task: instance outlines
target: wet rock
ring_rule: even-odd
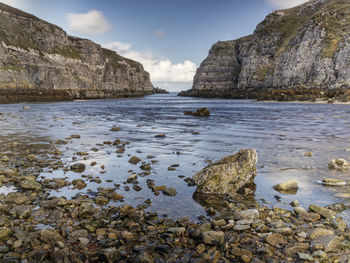
[[[237,216],[241,219],[255,219],[259,218],[259,211],[256,209],[246,209],[248,210],[244,210],[237,212]]]
[[[271,246],[275,247],[281,244],[285,244],[286,242],[285,238],[280,234],[278,233],[274,233],[276,234],[271,234],[266,237],[266,242],[270,244]]]
[[[306,252],[309,248],[310,247],[309,243],[294,243],[296,244],[291,244],[286,246],[284,250],[284,254],[287,256],[292,256],[297,253],[304,252]]]
[[[143,188],[138,185],[133,185],[133,189],[136,191],[138,191],[143,190],[141,189]]]
[[[319,247],[321,246],[325,252],[327,252],[336,251],[339,245],[340,245],[340,241],[341,241],[339,237],[335,235],[322,235],[313,240],[311,244],[313,248],[314,247]]]
[[[121,130],[122,129],[118,126],[114,126],[109,130],[112,131],[116,132]]]
[[[14,206],[10,211],[10,213],[13,217],[21,219],[26,218],[27,218],[32,215],[32,212],[33,206],[29,205],[16,205],[18,206]]]
[[[44,242],[49,243],[54,243],[58,241],[62,241],[63,239],[63,238],[56,230],[52,229],[43,229],[45,230],[41,230],[40,235],[41,238]]]
[[[304,156],[307,157],[312,157],[313,155],[313,153],[311,152],[308,152],[304,153]]]
[[[10,228],[6,227],[1,227],[0,230],[0,242],[7,240],[10,236],[12,234],[12,230]]]
[[[144,252],[140,252],[134,259],[133,262],[136,263],[154,263],[155,261],[153,257],[149,254],[148,253],[143,251]]]
[[[30,190],[39,191],[42,189],[42,185],[39,183],[35,181],[31,180],[28,180],[24,179],[26,180],[21,180],[20,183],[20,187],[26,190]]]
[[[334,218],[336,214],[336,212],[329,209],[312,204],[312,205],[309,206],[309,210],[319,214],[322,216],[326,218]]]
[[[69,136],[72,138],[75,139],[80,139],[81,136],[78,134],[73,134]]]
[[[298,189],[298,182],[296,180],[292,180],[290,181],[284,182],[276,185],[272,187],[274,188],[272,189],[279,190],[287,190]]]
[[[175,188],[169,187],[171,188],[164,189],[163,192],[165,195],[171,196],[175,196],[177,193],[177,192]]]
[[[328,167],[330,169],[341,170],[348,169],[350,166],[350,164],[344,159],[333,159],[329,162]]]
[[[80,179],[76,179],[72,181],[72,183],[75,189],[76,188],[80,190],[86,187],[87,186],[84,180]]]
[[[321,218],[319,214],[310,212],[305,212],[307,211],[299,213],[299,217],[300,217],[305,220],[307,221],[314,222],[318,221]]]
[[[193,115],[193,112],[191,111],[184,111],[184,115]]]
[[[77,173],[81,173],[85,171],[85,164],[81,163],[77,163],[75,164],[74,164],[70,166],[70,170]]]
[[[149,170],[151,170],[151,164],[149,163],[145,163],[141,165],[140,168],[140,169],[148,171]]]
[[[205,168],[198,172],[193,178],[197,186],[196,192],[203,194],[220,194],[218,195],[226,194],[234,196],[237,191],[246,186],[252,184],[256,174],[257,155],[255,149],[243,149],[234,155],[225,157],[225,158],[217,162],[210,164]]]
[[[157,138],[164,138],[167,136],[164,134],[158,134],[153,137]]]
[[[313,258],[322,259],[326,259],[328,258],[327,254],[323,251],[322,250],[318,250],[314,252],[313,252],[312,256]]]
[[[313,230],[312,231],[309,236],[310,236],[310,240],[311,238],[312,240],[318,237],[328,235],[334,235],[334,231],[330,229],[320,228],[316,228]]]
[[[328,186],[342,186],[347,184],[344,180],[329,178],[327,178],[322,180],[322,184]]]
[[[135,165],[141,161],[141,159],[136,156],[132,156],[129,160],[128,162]]]
[[[310,254],[306,253],[298,253],[298,256],[300,260],[313,261],[313,258]]]
[[[210,112],[207,108],[203,107],[204,108],[200,108],[196,110],[197,111],[192,114],[194,116],[199,116],[201,117],[206,116],[210,116]]]
[[[79,207],[78,211],[79,217],[88,217],[96,213],[97,209],[96,210],[92,203],[93,202],[83,202]]]
[[[202,241],[206,244],[213,245],[220,245],[224,243],[224,232],[220,231],[205,231],[207,232],[203,232],[201,236],[202,237]]]

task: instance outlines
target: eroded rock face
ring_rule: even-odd
[[[233,196],[241,189],[252,184],[257,173],[256,172],[257,154],[255,149],[243,149],[234,155],[225,157],[225,158],[217,162],[210,164],[196,174],[193,179],[197,185],[196,193],[204,194],[223,195],[225,194]]]
[[[110,50],[105,49],[89,40],[69,36],[60,28],[19,10],[0,3],[0,103],[4,103],[24,101],[48,101],[82,99],[108,98],[132,96],[141,96],[154,93],[153,87],[150,81],[149,74],[145,71],[140,63],[125,58]]]
[[[257,27],[254,34],[237,40],[229,41],[220,41],[212,46],[208,56],[201,64],[196,73],[192,89],[179,94],[186,96],[247,98],[266,100],[301,100],[336,99],[346,101],[350,100],[350,66],[345,54],[350,54],[350,42],[338,30],[349,31],[348,27],[350,11],[350,3],[342,0],[312,0],[304,4],[290,9],[274,11],[262,22]]]

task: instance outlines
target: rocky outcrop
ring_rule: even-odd
[[[1,3],[0,5],[0,103],[4,103],[24,101],[48,101],[82,99],[112,98],[119,97],[140,96],[154,93],[149,74],[145,71],[140,63],[122,57],[113,51],[105,49],[89,40],[69,36],[60,28],[21,11]]]
[[[169,94],[169,92],[167,90],[156,87],[154,87],[154,90],[155,94]]]
[[[196,193],[202,194],[221,195],[227,195],[234,197],[237,192],[245,188],[250,186],[254,183],[254,179],[257,173],[256,172],[257,154],[255,149],[243,149],[234,155],[225,157],[225,158],[217,162],[210,164],[196,174],[193,179],[197,185]]]
[[[216,97],[286,100],[313,100],[336,99],[344,101],[350,100],[350,62],[348,58],[350,53],[349,25],[350,21],[350,2],[341,0],[313,0],[291,9],[275,11],[268,15],[264,21],[258,25],[254,33],[247,37],[231,41],[220,41],[212,46],[208,56],[201,64],[195,75],[192,89],[181,93],[178,95],[189,96]]]

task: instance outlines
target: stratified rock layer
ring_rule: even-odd
[[[219,97],[236,98],[246,98],[266,100],[318,100],[335,99],[345,101],[350,100],[350,63],[348,59],[350,52],[350,41],[349,36],[350,26],[350,2],[342,0],[313,0],[291,9],[275,11],[268,15],[264,21],[257,26],[254,34],[237,40],[229,41],[220,41],[212,46],[208,56],[199,67],[194,78],[193,89],[179,94],[185,96]]]
[[[89,40],[69,36],[60,28],[21,11],[1,3],[0,5],[0,103],[4,103],[24,101],[47,101],[125,97],[134,96],[141,96],[154,93],[153,87],[150,81],[149,74],[145,71],[140,63],[124,58],[111,50],[105,49]]]

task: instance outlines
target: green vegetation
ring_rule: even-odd
[[[63,57],[75,59],[82,59],[82,58],[79,52],[76,48],[69,46],[64,46],[62,47],[56,46],[49,52],[53,54],[58,54],[63,56]]]
[[[16,71],[20,71],[24,68],[19,66],[13,65],[6,65],[2,68],[0,69],[3,70],[7,70]]]
[[[275,70],[275,64],[271,63],[263,65],[261,67],[256,70],[253,74],[255,80],[262,82],[265,80],[268,75],[273,75]]]
[[[123,64],[123,62],[127,63],[130,67],[135,69],[138,72],[140,72],[140,64],[137,62],[123,57],[119,55],[115,52],[111,50],[103,48],[102,49],[103,53],[105,58],[108,58],[109,60],[109,64],[116,68],[120,69],[125,67]]]
[[[333,58],[336,52],[339,51],[340,44],[348,34],[350,30],[350,2],[347,0],[331,0],[323,6],[323,8],[316,14],[315,18],[318,23],[320,23],[327,33],[325,46],[323,52],[323,57]]]

